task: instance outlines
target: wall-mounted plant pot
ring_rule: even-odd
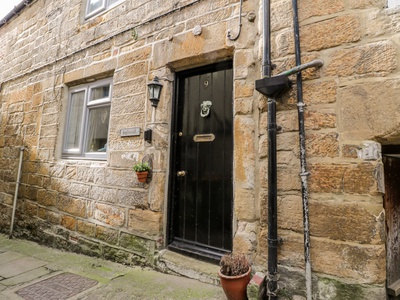
[[[143,183],[147,181],[149,171],[148,173],[148,171],[144,171],[142,172],[136,172],[137,176],[139,182]]]

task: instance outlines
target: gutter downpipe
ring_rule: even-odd
[[[278,299],[277,294],[278,287],[277,283],[278,279],[277,268],[277,247],[278,243],[277,226],[277,165],[276,136],[277,132],[276,119],[276,100],[274,96],[268,97],[267,107],[268,107],[268,188],[268,273],[266,279],[266,295],[267,299],[272,300]],[[270,5],[270,0],[264,0],[263,19],[263,38],[264,42],[263,69],[263,73],[264,77],[271,77],[272,70],[271,57],[271,28]]]
[[[10,229],[9,235],[9,239],[13,238],[12,237],[13,228],[14,224],[15,214],[16,210],[18,193],[20,181],[22,165],[23,157],[23,153],[25,148],[23,146],[21,147],[20,148],[20,153],[18,169],[17,177],[16,182],[15,192],[14,196],[13,205],[12,215]]]
[[[308,176],[311,174],[307,171],[306,154],[305,137],[304,114],[303,90],[302,79],[302,73],[298,72],[296,76],[297,94],[298,117],[299,131],[300,157],[300,161],[301,173],[300,171],[302,196],[303,214],[304,238],[305,273],[306,287],[306,300],[312,300],[312,278],[310,258],[310,243],[309,220],[308,188]],[[301,66],[301,61],[300,36],[299,30],[298,9],[297,0],[292,0],[293,8],[294,35],[295,47],[296,66]]]

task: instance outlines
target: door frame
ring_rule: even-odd
[[[175,162],[176,158],[178,133],[177,131],[179,114],[179,98],[180,94],[179,92],[180,78],[184,77],[188,77],[202,73],[211,72],[231,68],[233,71],[233,61],[231,58],[226,60],[211,64],[180,71],[175,74],[174,86],[172,100],[171,124],[169,164],[168,189],[167,211],[166,234],[166,242],[165,244],[167,248],[202,260],[206,260],[212,262],[218,262],[220,258],[225,252],[221,252],[218,256],[205,256],[198,253],[191,253],[184,251],[179,251],[179,249],[169,247],[173,238],[173,216],[174,194],[177,179],[175,175],[177,171]],[[233,248],[234,226],[234,173],[234,168],[232,168],[232,200],[231,204],[232,214],[231,220],[232,226],[232,246]],[[232,138],[233,147],[232,152],[235,148],[235,145],[233,137]],[[234,122],[234,112],[232,109],[232,119]]]

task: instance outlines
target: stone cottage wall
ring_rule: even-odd
[[[234,251],[246,252],[253,258],[255,270],[267,271],[267,114],[266,99],[254,90],[254,80],[261,78],[262,40],[262,0],[243,1],[242,33],[237,41],[229,41],[227,30],[236,31],[239,0],[170,1],[128,0],[105,13],[86,21],[83,17],[84,3],[80,0],[37,0],[9,23],[0,28],[1,90],[0,179],[0,225],[3,232],[9,229],[20,145],[26,146],[17,210],[15,233],[53,245],[128,263],[152,263],[158,250],[165,248],[170,135],[174,72],[231,58],[234,66]],[[385,216],[382,203],[383,187],[383,167],[380,156],[369,159],[362,152],[366,139],[385,144],[398,143],[398,100],[399,90],[397,25],[400,13],[397,9],[386,9],[384,0],[335,1],[303,0],[299,2],[302,62],[318,58],[326,62],[322,68],[303,72],[306,129],[310,200],[311,256],[315,297],[319,299],[383,299],[385,283]],[[304,295],[303,235],[297,115],[295,87],[278,101],[278,203],[279,236],[282,240],[279,250],[281,296]],[[91,80],[113,76],[113,89],[109,137],[109,155],[107,161],[63,160],[60,154],[68,87]],[[272,51],[275,74],[295,66],[291,0],[273,0],[272,5]],[[164,86],[160,103],[153,117],[145,85],[155,76],[162,78]],[[153,175],[149,184],[138,183],[131,169],[133,163],[144,158],[153,162]],[[149,144],[141,137],[120,137],[120,129],[130,127],[153,128],[153,142]],[[196,35],[192,29],[201,25],[202,34]]]

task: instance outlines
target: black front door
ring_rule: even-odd
[[[171,194],[169,242],[169,248],[205,258],[219,259],[220,255],[232,249],[232,224],[233,190],[232,174],[233,164],[233,93],[232,62],[224,62],[207,67],[179,73],[177,75],[177,93],[175,107],[171,172]]]
[[[389,294],[388,299],[394,300],[396,299],[400,299],[400,296],[395,296],[400,290],[399,284],[395,284],[400,278],[400,197],[400,155],[386,155],[383,157],[384,167],[385,189],[384,204],[386,220],[387,240],[386,248],[387,260],[387,285]]]

